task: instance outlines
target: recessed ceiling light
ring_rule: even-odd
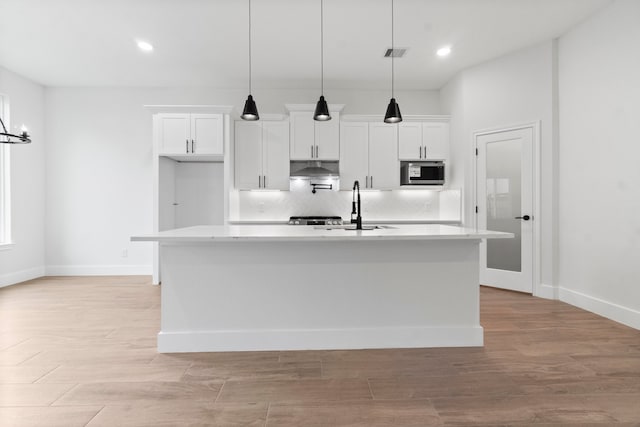
[[[153,46],[149,43],[145,41],[139,40],[138,39],[137,44],[138,48],[141,50],[145,52],[149,52],[153,51]]]
[[[437,55],[441,57],[445,57],[449,55],[451,52],[451,47],[449,46],[445,46],[437,50]]]

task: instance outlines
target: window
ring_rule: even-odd
[[[6,144],[0,143],[0,247],[11,244],[10,209],[10,191],[9,148],[10,144]],[[5,124],[6,128],[9,129],[9,117],[8,98],[0,93],[0,116]]]

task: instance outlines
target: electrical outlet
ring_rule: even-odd
[[[128,257],[128,251],[127,249],[123,249],[121,253],[121,257],[126,258]]]

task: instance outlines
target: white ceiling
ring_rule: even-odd
[[[246,88],[248,76],[248,0],[0,0],[0,65],[48,86],[204,86],[224,88]],[[495,57],[559,36],[612,0],[395,0],[395,46],[409,48],[404,58],[396,59],[396,87],[400,89],[438,89],[460,70]],[[320,82],[320,0],[252,0],[253,38],[253,88],[316,88]],[[391,44],[391,0],[325,0],[325,88],[380,89],[390,86],[390,59],[383,58],[383,53]],[[134,39],[149,40],[155,47],[154,53],[144,54],[136,47]],[[436,57],[435,51],[444,44],[452,44],[453,54],[445,59]]]

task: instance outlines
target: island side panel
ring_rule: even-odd
[[[478,239],[456,240],[293,242],[214,242],[203,244],[162,244],[162,322],[158,342],[159,352],[331,349],[463,346],[479,346],[483,344],[481,327],[479,323]]]

